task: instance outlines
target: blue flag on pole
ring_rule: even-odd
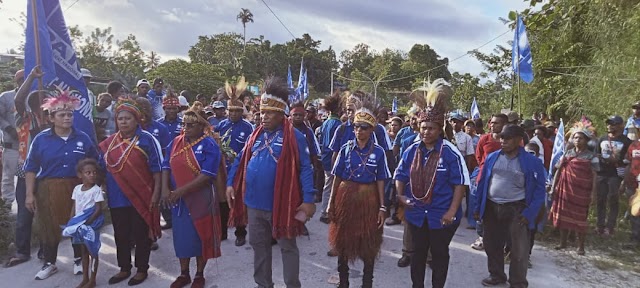
[[[295,91],[296,91],[296,101],[302,101],[303,99],[304,90],[303,83],[305,82],[304,77],[305,79],[305,70],[303,65],[304,61],[304,59],[302,59],[300,69],[298,83],[298,85]]]
[[[302,101],[306,101],[309,95],[308,84],[307,71],[305,68],[304,75],[304,76],[302,84]]]
[[[565,151],[564,139],[565,131],[563,121],[561,118],[560,123],[557,131],[553,147],[551,159],[547,181],[550,182],[553,178],[552,173],[553,167],[555,167],[560,160],[563,155]]]
[[[92,100],[89,98],[87,88],[84,82],[80,68],[68,31],[60,5],[59,0],[33,0],[35,5],[29,0],[27,10],[27,21],[25,45],[25,72],[29,73],[36,65],[36,42],[39,43],[41,69],[44,74],[42,78],[43,88],[50,89],[57,87],[64,90],[69,90],[71,95],[80,99],[80,105],[74,112],[74,128],[84,132],[95,140],[95,134],[92,116]],[[38,23],[38,42],[34,30],[34,18]],[[32,89],[37,89],[37,82]]]
[[[398,110],[397,97],[394,97],[392,105],[392,112],[394,115],[397,114]]]
[[[515,73],[526,83],[531,83],[534,78],[532,60],[531,48],[527,37],[526,28],[520,16],[518,14],[516,25],[512,50],[512,67]]]
[[[471,111],[470,109],[471,114],[471,118],[473,119],[477,119],[481,118],[481,117],[477,102],[475,96],[474,98],[471,107]]]
[[[291,68],[289,64],[288,68],[287,83],[287,84],[289,91],[289,102],[291,103],[295,102],[295,90],[292,78]]]

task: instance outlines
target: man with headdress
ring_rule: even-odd
[[[230,220],[231,225],[248,225],[251,233],[250,243],[254,251],[254,280],[261,287],[273,287],[271,261],[272,263],[272,237],[277,239],[282,252],[284,281],[287,287],[301,287],[299,276],[299,252],[296,242],[296,237],[302,234],[304,224],[315,212],[314,196],[316,192],[313,186],[313,174],[308,147],[304,135],[295,129],[284,113],[287,109],[289,92],[285,82],[278,78],[270,78],[265,81],[264,91],[260,101],[261,118],[262,124],[250,136],[244,149],[238,155],[230,170],[227,182],[227,201],[232,208]]]
[[[414,287],[425,287],[424,282],[428,253],[432,253],[432,287],[441,288],[445,286],[449,263],[449,245],[459,225],[462,215],[461,202],[470,180],[464,158],[458,149],[446,136],[444,128],[446,124],[445,115],[452,92],[449,84],[442,79],[438,79],[426,87],[422,87],[414,92],[417,104],[421,109],[418,115],[420,131],[420,141],[414,143],[404,151],[394,177],[399,201],[406,206],[405,215],[414,245],[411,260],[411,277]]]
[[[2,129],[2,178],[1,193],[4,204],[10,207],[15,199],[15,191],[14,180],[18,166],[18,136],[16,131],[15,118],[14,114],[15,110],[15,96],[19,88],[24,81],[24,70],[20,70],[15,73],[14,80],[17,87],[12,90],[3,92],[0,96],[0,129]]]
[[[230,152],[236,155],[240,154],[250,136],[254,132],[252,124],[243,118],[244,108],[244,104],[240,98],[242,92],[246,90],[247,84],[243,75],[235,86],[231,86],[227,81],[225,84],[225,94],[229,96],[228,105],[229,117],[221,122],[214,128],[214,132],[219,133],[222,140],[222,149]],[[246,244],[246,236],[247,234],[246,227],[242,225],[236,225],[235,235],[236,237],[235,246],[242,246]],[[235,155],[227,155],[226,161],[227,169],[229,171]],[[230,211],[223,206],[221,213],[223,219],[227,219]],[[223,224],[222,239],[226,239],[227,230]]]
[[[483,246],[488,258],[488,268],[490,276],[482,280],[483,286],[494,286],[507,282],[507,276],[504,271],[504,249],[507,237],[511,240],[509,283],[511,287],[528,287],[527,277],[530,241],[528,232],[535,228],[535,219],[544,203],[545,193],[546,171],[542,162],[535,156],[526,152],[521,144],[526,134],[523,128],[517,125],[509,124],[503,127],[500,137],[501,149],[490,154],[486,159],[478,177],[476,200],[473,206],[474,216],[476,220],[482,219],[483,227]]]
[[[356,139],[350,140],[340,149],[331,173],[335,176],[329,207],[330,228],[329,235],[329,241],[333,251],[337,252],[340,283],[338,287],[349,287],[349,262],[353,263],[357,259],[363,259],[364,265],[362,287],[373,287],[373,273],[375,259],[379,253],[382,242],[382,234],[386,212],[384,193],[385,181],[391,177],[384,149],[375,143],[371,136],[377,123],[376,118],[370,109],[363,107],[356,111],[353,123]]]
[[[339,92],[337,92],[325,98],[324,105],[325,109],[329,112],[329,118],[325,120],[320,129],[320,142],[322,149],[321,160],[325,178],[322,196],[321,214],[320,221],[328,225],[329,221],[327,211],[332,187],[334,179],[334,175],[331,173],[333,152],[330,147],[331,142],[336,130],[343,124],[340,120],[341,106],[341,96]]]
[[[172,94],[167,96],[163,100],[163,108],[165,112],[165,117],[158,122],[166,126],[169,132],[169,137],[171,141],[176,137],[181,134],[182,130],[182,120],[178,114],[180,111],[180,106],[179,99]]]

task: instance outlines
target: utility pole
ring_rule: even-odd
[[[380,83],[384,81],[383,80],[392,76],[394,76],[394,74],[390,74],[383,77],[379,79],[375,80],[374,80],[370,77],[364,74],[362,74],[362,76],[368,79],[372,84],[374,92],[374,99],[378,100],[377,99],[377,89]]]

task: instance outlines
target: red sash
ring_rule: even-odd
[[[296,209],[302,202],[302,198],[300,176],[300,162],[297,142],[295,136],[294,128],[288,119],[284,119],[283,124],[283,140],[282,151],[276,167],[276,175],[274,189],[274,199],[272,213],[272,235],[275,239],[284,238],[292,239],[300,235],[302,231],[303,223],[295,219]],[[244,197],[246,190],[246,168],[252,155],[251,150],[257,139],[263,134],[264,130],[263,126],[259,126],[253,133],[245,145],[245,150],[242,156],[233,182],[233,186],[235,190],[235,199],[230,213],[229,226],[245,226],[248,222]]]
[[[160,220],[160,214],[158,208],[150,210],[154,188],[154,180],[148,164],[148,157],[144,151],[136,145],[129,150],[127,150],[132,141],[137,141],[137,137],[132,140],[122,139],[120,133],[116,133],[100,143],[99,147],[104,155],[107,171],[112,174],[119,187],[149,227],[149,237],[153,240],[161,237]]]
[[[220,246],[221,238],[221,225],[218,204],[214,195],[214,190],[213,185],[209,184],[194,191],[190,191],[184,194],[182,198],[185,202],[188,209],[195,228],[201,241],[202,247],[202,256],[206,259],[216,258],[221,256]],[[195,157],[191,144],[187,142],[184,133],[174,139],[170,161],[171,170],[177,187],[181,187],[195,180],[201,172],[201,168]],[[192,143],[196,145],[199,143]]]

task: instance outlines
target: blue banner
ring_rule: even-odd
[[[534,77],[532,61],[531,48],[527,37],[526,28],[520,16],[518,14],[516,25],[512,50],[512,62],[513,70],[524,82],[529,83],[533,82]]]
[[[565,144],[564,146],[565,141],[564,124],[561,118],[560,123],[554,142],[551,159],[547,181],[550,182],[552,181],[553,177],[552,173],[553,169],[557,164],[559,162],[565,151]]]
[[[304,61],[303,59],[301,62],[298,84],[297,88],[295,90],[295,100],[298,101],[303,101],[304,99],[304,95],[306,83],[306,72],[303,65]]]
[[[475,96],[474,98],[471,107],[471,111],[470,109],[471,114],[471,118],[473,119],[477,119],[481,118],[479,108]]]
[[[398,109],[397,97],[394,97],[392,105],[392,112],[395,116],[396,113],[397,115]]]
[[[44,73],[42,80],[44,89],[53,89],[57,87],[63,90],[69,90],[71,95],[80,99],[80,105],[74,112],[74,128],[83,131],[95,140],[95,133],[92,118],[92,102],[88,95],[87,88],[84,82],[80,68],[68,31],[60,5],[59,0],[27,0],[27,21],[25,45],[25,72],[29,73],[36,65],[36,36],[34,30],[34,18],[39,22],[37,26],[41,64],[41,69]],[[37,82],[32,89],[37,89]],[[35,2],[35,7],[31,4]]]

